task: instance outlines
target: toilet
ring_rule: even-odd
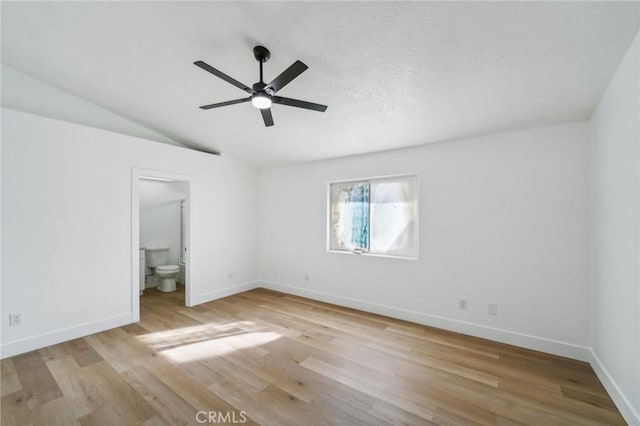
[[[159,278],[160,282],[158,286],[158,290],[164,292],[171,292],[176,291],[176,277],[180,271],[179,266],[175,265],[163,265],[155,267],[155,271],[156,275]]]
[[[180,271],[179,265],[167,265],[169,257],[169,251],[168,247],[160,247],[150,248],[148,247],[145,249],[147,266],[152,269],[159,280],[158,290],[164,292],[171,292],[176,291],[176,277]]]

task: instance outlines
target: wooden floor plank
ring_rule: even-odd
[[[76,339],[63,343],[62,346],[64,346],[81,368],[91,364],[102,361],[104,359],[87,343],[86,339]]]
[[[103,398],[107,401],[107,405],[102,406],[100,410],[106,407],[113,412],[113,416],[117,418],[120,424],[137,424],[149,419],[158,413],[146,402],[140,394],[133,389],[121,374],[104,361],[103,361],[84,368],[89,373],[89,378],[99,391]],[[88,417],[85,417],[85,422],[91,423],[99,420],[90,414]]]
[[[15,370],[14,364],[12,359],[4,359],[0,361],[0,382],[1,396],[2,396],[16,392],[22,389],[21,386],[16,369]]]
[[[23,390],[27,395],[35,397],[41,405],[62,396],[62,392],[59,387],[57,382],[52,376],[39,351],[32,351],[12,358],[15,368]]]
[[[587,363],[551,355],[263,289],[257,289],[190,308],[184,306],[184,286],[179,286],[177,292],[165,293],[149,288],[141,298],[141,321],[29,353],[2,360],[1,425],[139,425],[154,426],[198,424],[197,412],[218,416],[246,416],[247,424],[282,425],[506,425],[624,425],[624,420]]]
[[[198,410],[186,401],[168,386],[162,382],[144,366],[137,366],[126,371],[122,374],[128,382],[155,410],[165,421],[172,425],[187,425],[193,423]]]
[[[25,425],[29,424],[29,407],[27,394],[21,390],[1,396],[0,424],[5,425]]]
[[[35,407],[30,413],[30,424],[35,425],[60,426],[79,426],[81,425],[72,408],[68,400],[64,398],[59,398]]]
[[[76,418],[81,418],[104,406],[107,402],[97,387],[97,383],[93,382],[87,370],[80,367],[74,358],[64,350],[64,345],[58,345],[46,348],[40,350],[50,371],[62,390],[64,397],[73,413]]]

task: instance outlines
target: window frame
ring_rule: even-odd
[[[329,181],[326,184],[326,251],[329,253],[334,253],[361,256],[370,257],[377,257],[398,259],[411,260],[418,260],[419,256],[419,247],[420,235],[419,228],[420,224],[419,215],[419,195],[420,191],[419,184],[419,176],[416,172],[415,173],[401,174],[345,179],[341,180]],[[351,183],[368,182],[370,185],[376,181],[381,180],[393,179],[396,178],[415,178],[415,193],[416,197],[415,208],[415,225],[416,231],[415,252],[415,256],[404,256],[391,254],[375,253],[367,251],[362,252],[355,250],[340,250],[331,248],[331,185],[336,184]],[[368,220],[369,244],[371,236],[371,201],[369,201],[369,215]]]

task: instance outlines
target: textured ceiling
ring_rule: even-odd
[[[638,29],[638,2],[303,2],[299,3],[201,2],[2,2],[2,62],[132,119],[185,144],[228,153],[262,167],[377,151],[505,130],[588,118]],[[325,114],[277,105],[273,107],[275,127],[264,128],[259,112],[247,103],[209,111],[198,110],[199,105],[244,97],[245,93],[191,64],[199,58],[248,85],[258,80],[258,66],[252,54],[252,46],[262,43],[272,51],[272,58],[265,66],[265,80],[269,81],[298,58],[310,68],[278,94],[329,105]]]

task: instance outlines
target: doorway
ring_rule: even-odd
[[[191,306],[190,262],[191,208],[191,177],[166,171],[133,168],[131,179],[132,208],[131,215],[131,257],[132,261],[131,286],[131,302],[132,322],[140,321],[140,299],[146,296],[145,303],[150,299],[163,297],[175,301],[180,297],[180,304]],[[145,248],[161,258],[162,265],[174,265],[178,267],[175,276],[177,291],[172,292],[166,280],[159,279],[158,275],[165,277],[166,273],[159,274],[144,267],[149,256],[140,248]]]

